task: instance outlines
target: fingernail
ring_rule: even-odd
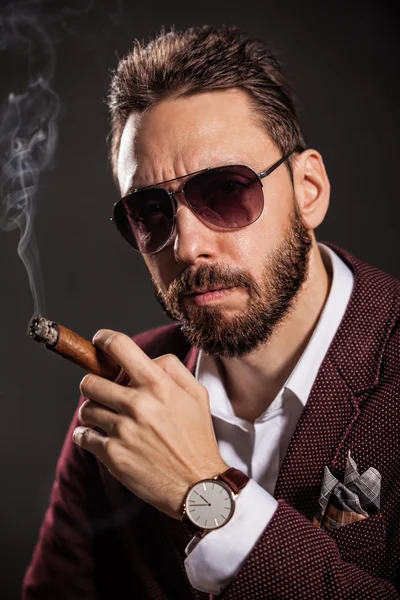
[[[101,336],[101,332],[100,330],[93,336],[92,341],[93,345],[94,344],[98,341],[99,341]]]

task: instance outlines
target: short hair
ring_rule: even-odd
[[[167,33],[163,27],[157,36],[146,44],[135,39],[132,50],[121,60],[113,73],[107,100],[110,113],[110,159],[114,180],[118,186],[117,162],[123,128],[132,112],[143,113],[167,98],[178,98],[211,91],[238,88],[245,91],[249,96],[257,123],[264,127],[267,133],[284,155],[292,151],[300,152],[307,148],[300,125],[293,93],[287,78],[279,62],[265,41],[251,37],[234,25],[217,27],[203,25],[179,31],[172,26]]]

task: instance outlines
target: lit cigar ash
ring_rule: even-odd
[[[127,377],[122,377],[123,372],[118,364],[108,355],[96,347],[89,341],[58,323],[49,320],[43,317],[34,317],[31,321],[28,328],[28,334],[36,341],[44,344],[48,349],[73,362],[91,373],[99,375],[110,380],[114,380],[118,379],[120,383]]]

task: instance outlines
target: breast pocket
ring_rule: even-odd
[[[377,576],[381,570],[386,548],[386,535],[384,514],[380,513],[365,519],[327,532],[337,544],[341,556],[343,560],[350,562],[362,568],[371,574]]]

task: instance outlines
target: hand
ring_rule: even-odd
[[[93,339],[93,343],[114,358],[130,377],[130,387],[122,386],[96,375],[86,375],[81,382],[80,389],[86,399],[79,409],[79,421],[83,426],[75,429],[73,439],[76,444],[95,455],[118,480],[136,495],[171,517],[181,519],[184,498],[189,488],[200,480],[216,476],[229,468],[220,455],[215,437],[209,405],[208,392],[192,375],[175,355],[168,354],[152,360],[126,335],[108,330],[100,330]],[[99,427],[104,435],[92,428]]]

